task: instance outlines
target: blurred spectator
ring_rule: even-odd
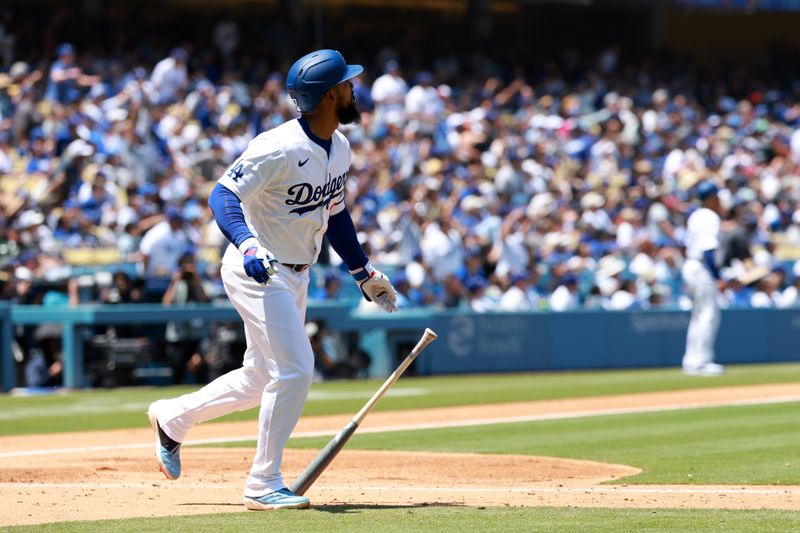
[[[549,306],[552,311],[567,311],[577,309],[580,305],[577,287],[577,280],[574,275],[568,274],[561,279],[561,283],[553,292],[549,298]]]
[[[422,306],[425,302],[425,296],[422,291],[413,288],[410,283],[408,277],[405,272],[401,272],[392,277],[392,283],[397,292],[397,303],[398,309],[405,309]]]
[[[427,264],[431,266],[433,278],[438,281],[454,274],[460,267],[463,262],[463,243],[460,234],[453,224],[450,218],[445,216],[436,222],[429,223],[424,231],[420,245],[423,258]]]
[[[333,335],[325,329],[324,321],[311,321],[306,324],[306,331],[310,341],[315,358],[315,371],[318,379],[326,380],[331,379],[351,379],[359,377],[366,377],[367,371],[371,363],[371,357],[360,346],[360,340],[358,332],[347,332],[343,343],[336,342]],[[345,348],[339,348],[342,343]]]
[[[140,250],[143,255],[144,272],[149,277],[167,277],[174,272],[180,258],[193,243],[189,239],[184,228],[184,219],[177,206],[168,206],[165,215],[165,219],[155,225],[143,235],[140,246]]]
[[[57,60],[52,65],[49,72],[46,99],[64,105],[75,103],[80,98],[82,89],[100,82],[100,77],[85,74],[75,61],[75,49],[70,43],[64,43],[59,45],[56,51]]]
[[[213,31],[214,43],[227,63],[238,46],[240,38],[238,24],[234,18],[229,14],[225,14],[225,16],[218,22]]]
[[[781,298],[780,287],[777,275],[765,269],[759,272],[759,277],[754,283],[754,291],[750,298],[750,307],[757,308],[769,308],[778,307],[781,302]]]
[[[523,210],[516,210],[508,215],[501,226],[499,238],[495,241],[495,245],[489,255],[489,260],[496,263],[495,274],[502,277],[507,275],[511,272],[523,272],[528,270],[531,252],[526,241],[532,223]],[[559,238],[563,243],[563,238]]]
[[[497,306],[497,310],[501,311],[518,312],[537,310],[539,307],[539,298],[537,292],[530,286],[531,274],[521,272],[517,272],[510,275],[510,286],[503,294]]]
[[[156,97],[156,101],[160,104],[169,104],[175,102],[180,94],[188,85],[188,72],[186,63],[188,58],[187,52],[182,48],[173,48],[168,57],[161,60],[154,68],[150,78],[150,82],[155,93]]]
[[[465,286],[469,309],[476,312],[483,313],[493,311],[498,305],[486,295],[487,282],[479,278],[473,278],[468,280]]]
[[[12,259],[18,256],[20,251],[18,242],[16,232],[12,232],[11,228],[8,227],[8,223],[6,218],[0,215],[0,266]]]
[[[442,288],[442,293],[439,298],[444,308],[463,308],[468,306],[468,302],[469,294],[467,289],[455,274],[447,274],[443,279],[441,284]],[[473,282],[473,287],[478,287],[482,285],[480,282]]]
[[[203,344],[208,338],[208,327],[203,319],[195,319],[188,321],[168,322],[165,335],[167,356],[172,365],[175,383],[199,383],[207,381],[204,373],[206,365]],[[167,306],[209,302],[210,300],[205,291],[202,278],[197,269],[196,259],[193,252],[185,252],[179,258],[178,267],[173,273],[168,287],[161,302]]]
[[[36,346],[29,355],[25,364],[25,379],[27,387],[55,387],[60,386],[62,382],[63,366],[61,361],[62,349],[61,341],[63,334],[63,326],[56,324],[42,324],[36,328],[34,336]]]
[[[437,90],[432,84],[433,76],[430,72],[422,71],[416,75],[417,84],[409,90],[405,97],[405,113],[409,129],[418,135],[427,136],[432,136],[439,126],[441,116],[444,109],[444,104]]]
[[[130,276],[126,272],[118,271],[113,274],[111,286],[103,289],[100,294],[100,302],[106,304],[119,304],[142,303],[144,300],[144,295],[141,287],[136,286]]]
[[[406,82],[400,74],[397,60],[391,59],[385,65],[384,74],[378,77],[372,85],[371,96],[375,109],[375,122],[378,127],[391,126],[400,127],[405,121],[405,104],[408,87]]]
[[[329,272],[325,274],[322,287],[319,287],[315,293],[311,297],[315,299],[324,300],[336,300],[338,299],[342,283],[341,280],[337,274],[333,272]]]
[[[641,307],[641,303],[637,297],[637,290],[635,282],[629,279],[623,281],[615,292],[611,296],[606,307],[610,310],[623,310]]]
[[[779,304],[778,306],[782,308],[790,308],[800,305],[800,267],[800,262],[795,264],[795,265],[791,284],[782,291]]]

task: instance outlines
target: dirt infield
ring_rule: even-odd
[[[636,507],[789,509],[800,510],[800,486],[761,487],[709,486],[599,485],[606,481],[637,474],[639,470],[630,466],[543,457],[353,451],[345,449],[308,493],[314,505],[432,505]],[[182,453],[185,474],[179,481],[169,482],[155,469],[149,428],[129,430],[0,438],[0,499],[3,503],[0,526],[45,523],[58,521],[243,511],[241,493],[252,456],[252,449],[186,447]],[[570,416],[650,408],[672,408],[789,398],[800,394],[797,384],[639,394],[604,398],[573,399],[510,404],[372,413],[365,423],[363,431],[378,431],[384,428],[439,426]],[[253,438],[255,422],[198,425],[191,434],[192,440]],[[348,415],[304,418],[294,433],[301,436],[336,431],[346,423]],[[286,450],[283,469],[289,480],[299,473],[317,452],[309,450]]]

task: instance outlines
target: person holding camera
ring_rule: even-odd
[[[165,335],[167,357],[172,363],[174,374],[174,382],[179,383],[195,383],[204,381],[203,373],[206,366],[201,348],[203,342],[207,335],[207,329],[203,319],[195,319],[191,321],[168,322]],[[178,267],[171,277],[169,285],[162,299],[163,305],[185,305],[189,303],[209,302],[210,300],[203,286],[203,280],[198,272],[196,258],[192,251],[187,251],[182,254],[178,261]]]

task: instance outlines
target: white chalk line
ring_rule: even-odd
[[[340,491],[355,490],[405,492],[486,493],[528,493],[532,494],[547,493],[637,494],[685,494],[784,495],[789,496],[800,495],[800,488],[764,488],[730,487],[723,488],[693,487],[682,488],[672,487],[604,487],[600,486],[578,487],[459,487],[396,486],[372,485],[354,487],[345,485],[341,486],[320,486],[321,491]],[[0,489],[75,489],[100,490],[136,489],[154,489],[154,483],[88,483],[0,482]],[[170,486],[169,490],[215,489],[222,490],[240,489],[240,484],[181,483],[180,485]],[[160,486],[171,485],[166,483]]]
[[[630,407],[528,415],[412,424],[376,427],[359,428],[358,433],[362,434],[449,428],[569,419],[627,414],[632,414],[708,408],[800,402],[800,395],[738,400],[724,400],[699,403],[680,403],[657,406]],[[75,453],[101,452],[148,448],[153,446],[153,442],[141,443],[30,450],[0,453],[0,459],[8,458]],[[256,435],[254,435],[186,440],[184,446],[197,446],[252,441],[258,440]],[[336,430],[317,430],[292,433],[292,438],[308,438],[329,437],[337,434]]]

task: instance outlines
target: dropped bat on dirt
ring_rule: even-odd
[[[294,482],[290,488],[295,494],[303,495],[331,462],[354,433],[367,415],[416,358],[427,345],[437,338],[437,334],[427,327],[425,332],[411,352],[387,379],[379,389],[343,429],[339,431],[314,459],[305,470]]]

